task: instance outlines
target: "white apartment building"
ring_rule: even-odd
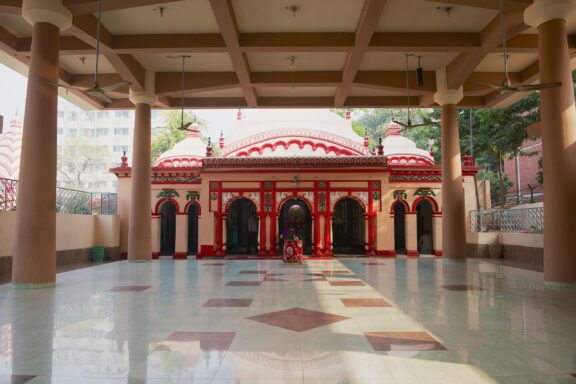
[[[120,163],[122,154],[125,150],[128,158],[132,159],[132,144],[134,121],[134,110],[85,111],[60,98],[58,114],[58,140],[59,152],[67,146],[75,146],[80,140],[95,146],[101,146],[105,151],[106,155],[101,162],[90,164],[83,174],[84,185],[82,189],[93,192],[116,192],[117,184],[117,178],[108,172],[108,169],[116,166]],[[152,111],[152,137],[154,138],[159,131],[163,129],[164,121],[161,111]],[[58,187],[75,188],[72,183],[68,181],[66,177],[58,173]]]

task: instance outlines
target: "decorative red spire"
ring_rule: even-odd
[[[206,147],[206,157],[212,157],[212,146],[211,139],[212,138],[208,137],[208,143]]]
[[[367,133],[365,129],[364,136],[364,142],[363,144],[366,149],[370,148],[369,147],[369,135],[368,137]]]
[[[121,158],[121,168],[128,168],[128,157],[126,155],[126,151],[123,151],[123,156]]]
[[[225,143],[224,137],[223,135],[223,131],[221,130],[219,141],[219,147],[222,151],[224,149]]]
[[[474,166],[475,164],[475,162],[473,156],[469,155],[465,155],[464,157],[463,155],[463,165],[466,166]]]
[[[242,109],[238,109],[237,116],[237,120],[242,120],[243,116],[243,114],[241,110]]]
[[[346,120],[350,120],[351,118],[351,112],[348,108],[346,111],[345,118],[346,116]]]
[[[384,147],[382,143],[382,139],[380,136],[379,140],[379,144],[377,148],[378,148],[378,156],[383,156],[384,154]]]

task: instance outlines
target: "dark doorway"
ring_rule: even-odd
[[[253,202],[245,198],[241,198],[232,202],[229,207],[226,222],[227,233],[226,242],[226,250],[227,254],[256,255],[258,246],[258,227],[259,229],[258,217],[256,213],[256,208]]]
[[[312,255],[312,222],[310,210],[307,204],[303,200],[296,198],[290,199],[283,203],[279,218],[279,234],[282,235],[286,233],[288,229],[292,227],[299,238],[303,239],[303,253],[307,255]],[[282,254],[284,245],[283,239],[281,235],[279,243],[279,253]]]
[[[418,204],[416,208],[417,214],[417,230],[418,252],[425,254],[432,254],[433,252],[433,207],[432,203],[428,199],[423,199]]]
[[[406,220],[406,208],[404,204],[400,202],[397,202],[394,207],[394,236],[395,252],[398,254],[406,254],[406,228],[405,224]]]
[[[163,256],[169,256],[173,255],[175,251],[176,231],[176,207],[174,203],[168,200],[163,203],[160,210],[161,219],[160,226],[161,230],[160,237],[160,254]]]
[[[343,198],[336,203],[334,207],[332,222],[333,246],[333,252],[336,254],[365,254],[365,223],[362,205],[352,198]]]
[[[190,204],[188,211],[188,232],[187,236],[188,240],[187,255],[196,255],[198,252],[198,204]]]

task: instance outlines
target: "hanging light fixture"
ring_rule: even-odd
[[[422,56],[417,56],[418,58],[418,67],[416,71],[417,75],[417,83],[419,87],[425,86],[424,85],[424,81],[423,70],[421,66],[421,60]]]

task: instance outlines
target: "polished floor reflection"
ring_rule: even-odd
[[[475,260],[456,262],[439,259],[361,259],[309,260],[303,266],[286,267],[276,260],[156,261],[149,263],[118,262],[59,274],[57,288],[38,290],[14,290],[8,285],[0,285],[0,384],[79,383],[129,384],[190,383],[236,384],[307,383],[327,384],[424,383],[559,383],[576,384],[576,290],[543,288],[543,274]]]

